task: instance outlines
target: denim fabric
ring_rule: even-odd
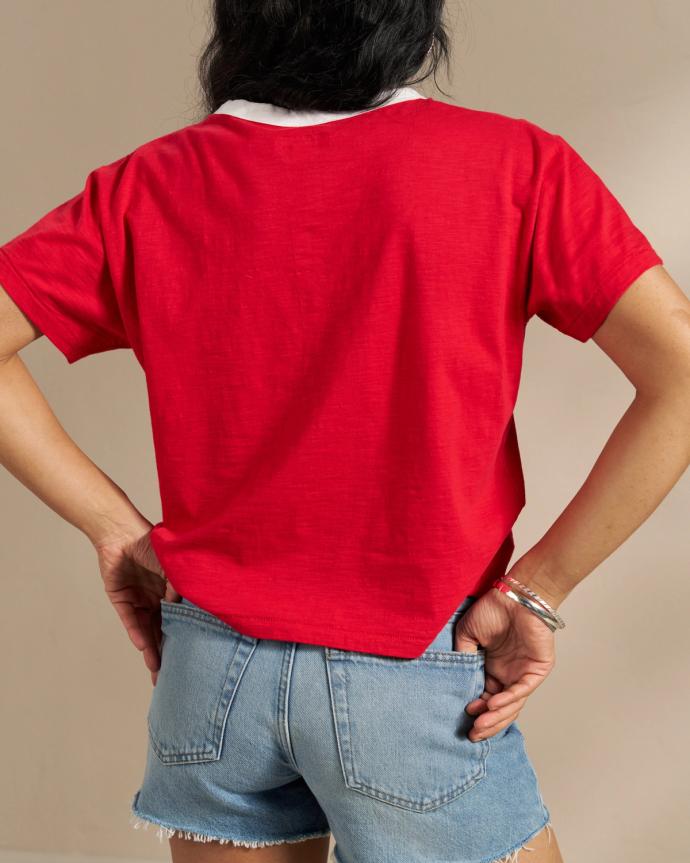
[[[169,836],[175,833],[201,841],[217,840],[255,847],[333,833],[335,863],[493,863],[521,846],[551,820],[516,721],[494,736],[474,743],[466,737],[473,721],[463,707],[483,692],[485,652],[460,652],[453,649],[454,624],[476,598],[466,597],[424,653],[415,659],[387,657],[299,643],[259,639],[240,633],[186,599],[161,603],[163,639],[161,666],[148,709],[148,750],[143,781],[131,804],[136,825],[154,823]]]

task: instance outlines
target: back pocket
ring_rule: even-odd
[[[472,652],[429,650],[413,660],[340,650],[327,647],[325,651],[332,710],[344,779],[348,788],[403,809],[421,812],[435,809],[449,802],[474,786],[485,776],[490,739],[473,742],[466,737],[475,719],[463,711],[469,702],[480,695],[484,687],[484,651]]]
[[[152,748],[160,760],[167,764],[215,761],[220,758],[225,727],[232,702],[242,675],[257,644],[257,639],[237,632],[215,616],[195,606],[161,599],[161,664],[147,714],[148,733]]]

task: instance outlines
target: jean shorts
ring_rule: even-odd
[[[466,736],[474,721],[463,709],[483,692],[485,651],[461,652],[453,649],[454,624],[477,598],[466,597],[422,655],[413,659],[382,656],[302,643],[254,638],[240,632],[188,600],[161,602],[162,628],[161,665],[147,713],[148,746],[143,781],[132,800],[130,822],[135,827],[157,826],[160,840],[176,835],[189,839],[257,847],[332,835],[331,860],[337,863],[490,863],[515,859],[519,850],[551,821],[516,721],[493,736],[476,742]]]

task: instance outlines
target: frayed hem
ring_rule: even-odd
[[[522,850],[533,851],[537,849],[535,849],[523,843],[523,844],[517,847],[501,857],[489,862],[492,863],[520,863],[518,856]],[[547,831],[548,840],[547,847],[550,846],[551,840],[551,832],[552,828],[550,820],[549,820],[531,835],[525,842],[525,843],[539,834],[542,830],[546,829]]]
[[[254,848],[282,844],[295,843],[319,837],[330,836],[330,830],[306,834],[296,837],[284,838],[272,840],[240,840],[200,833],[179,828],[173,828],[148,818],[144,818],[133,813],[130,817],[130,824],[135,829],[147,829],[151,826],[158,827],[156,834],[160,841],[176,836],[198,842],[216,842],[220,844],[228,844],[250,848]]]

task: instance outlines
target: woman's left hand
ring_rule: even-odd
[[[473,741],[493,736],[505,728],[517,718],[527,699],[544,680],[555,665],[554,633],[536,614],[492,587],[477,599],[455,624],[454,649],[461,651],[475,651],[480,644],[485,650],[485,688],[481,696],[468,704],[465,709],[468,714],[478,716],[468,736]]]
[[[106,593],[135,647],[143,653],[144,661],[151,674],[152,684],[156,683],[160,662],[161,631],[160,600],[178,601],[182,598],[167,581],[163,570],[150,542],[150,531],[154,525],[147,523],[130,534],[113,537],[95,546]]]

